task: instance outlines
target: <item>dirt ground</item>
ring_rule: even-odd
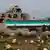
[[[17,42],[20,42],[21,44],[19,45],[18,44],[12,44],[10,43],[10,45],[12,45],[12,48],[14,48],[14,50],[16,50],[15,48],[20,48],[21,50],[39,50],[37,49],[38,47],[36,46],[36,44],[30,44],[30,40],[36,40],[36,38],[33,37],[18,37],[19,36],[15,37],[17,39]],[[0,31],[6,31],[9,32],[10,31],[10,29],[6,29],[4,24],[0,24]],[[3,50],[4,49],[4,46],[6,42],[0,43],[0,49],[2,49]],[[0,38],[0,40],[5,40],[5,39],[8,40],[8,38],[7,37],[2,39]],[[25,40],[27,40],[27,43],[25,43]],[[43,45],[43,46],[46,46],[46,45]],[[11,41],[11,40],[10,41]],[[3,49],[2,48],[3,48]]]

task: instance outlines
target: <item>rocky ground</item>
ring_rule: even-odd
[[[5,43],[9,43],[12,47],[14,50],[16,50],[17,48],[20,48],[21,50],[38,50],[37,48],[39,48],[37,47],[38,43],[30,44],[30,42],[32,40],[34,41],[34,40],[37,40],[37,37],[36,38],[32,36],[31,37],[24,37],[22,36],[20,37],[20,36],[16,36],[16,37],[0,37],[0,48],[2,50],[4,49],[4,45],[5,45]],[[1,32],[3,31],[7,33],[10,33],[10,32],[15,32],[15,31],[13,31],[5,27],[5,25],[0,23],[0,32]],[[17,42],[21,44],[17,44],[17,43],[16,44],[13,44],[11,43],[12,39],[14,39],[14,38],[17,39]],[[43,33],[44,35],[47,35],[47,33],[49,34],[50,32],[40,32]],[[42,45],[43,47],[47,47],[48,46],[48,43]],[[6,42],[5,40],[7,40]],[[1,42],[1,41],[3,41]],[[8,42],[7,42],[8,41]]]

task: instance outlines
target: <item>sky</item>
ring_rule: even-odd
[[[31,17],[41,18],[45,18],[50,16],[50,0],[0,0],[0,12],[3,12],[7,10],[10,4],[15,4],[19,5],[19,6],[23,11],[24,12],[30,14]]]

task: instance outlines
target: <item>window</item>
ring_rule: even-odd
[[[13,18],[17,18],[18,17],[16,13],[15,15],[14,13]]]
[[[17,12],[21,12],[21,9],[19,8],[18,7]]]
[[[7,15],[9,16],[7,17],[12,18],[10,14]]]

